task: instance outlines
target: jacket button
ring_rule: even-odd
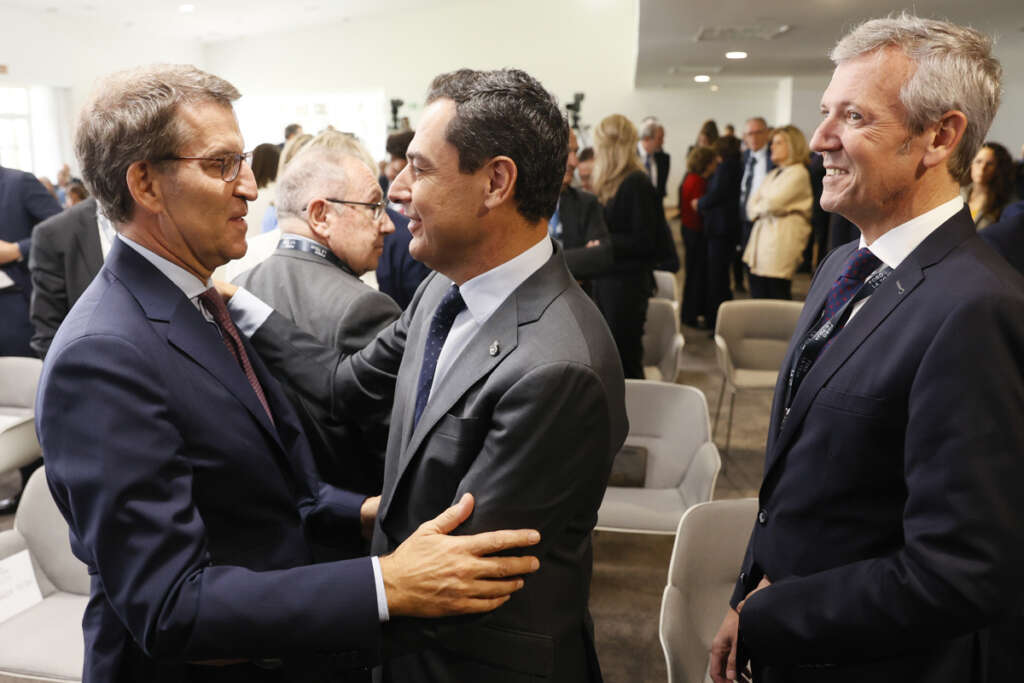
[[[765,509],[761,509],[758,513],[758,523],[763,526],[767,523],[768,515],[767,511]]]

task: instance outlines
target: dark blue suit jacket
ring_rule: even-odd
[[[708,238],[726,239],[734,243],[738,243],[741,231],[739,205],[743,167],[738,158],[734,157],[721,161],[710,178],[706,192],[698,201],[698,210],[702,214],[704,231]]]
[[[53,215],[60,213],[61,207],[54,198],[32,174],[0,166],[0,240],[17,243],[22,255],[22,260],[0,266],[1,270],[14,281],[15,287],[0,290],[0,346],[0,355],[34,355],[29,346],[32,329],[29,319],[29,301],[31,294],[31,284],[28,267],[32,229],[38,223]]]
[[[740,643],[766,671],[761,681],[984,681],[979,663],[992,659],[990,629],[1021,606],[1020,569],[1024,561],[1024,457],[1024,280],[978,238],[966,207],[925,239],[882,284],[812,366],[801,385],[783,422],[786,372],[780,373],[771,419],[760,508],[733,598],[734,605],[767,576],[774,584],[750,597],[740,615]],[[783,367],[790,368],[799,345],[822,309],[825,297],[857,242],[838,248],[818,269]]]
[[[86,644],[84,682],[194,679],[190,661],[231,658],[266,658],[377,647],[380,631],[371,563],[367,558],[315,565],[310,541],[353,531],[362,499],[319,482],[305,436],[287,400],[252,348],[246,348],[275,418],[272,423],[216,330],[174,284],[126,244],[116,241],[102,270],[67,316],[47,353],[35,410],[52,493],[70,526],[72,549],[92,573],[92,594],[83,622]],[[203,680],[226,680],[207,666]]]
[[[1020,272],[1024,273],[1024,214],[1018,214],[1009,218],[1005,218],[998,222],[985,228],[979,232],[980,237],[987,242],[1011,264]]]
[[[387,212],[394,226],[394,232],[385,237],[383,252],[379,260],[376,272],[379,289],[393,298],[403,310],[408,306],[421,282],[432,272],[427,266],[415,260],[408,251],[412,236],[408,228],[409,218],[389,208]]]

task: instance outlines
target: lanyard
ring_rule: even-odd
[[[289,237],[282,237],[278,243],[277,249],[293,250],[308,253],[318,257],[326,261],[350,274],[354,275],[353,271],[346,264],[327,248],[320,244],[308,240]]]
[[[884,265],[872,273],[854,295],[832,317],[825,319],[824,311],[802,344],[795,363],[790,368],[787,384],[784,421],[788,413],[793,399],[802,381],[830,339],[845,322],[853,305],[871,295],[894,270]]]

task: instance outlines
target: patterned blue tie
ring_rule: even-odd
[[[466,306],[457,286],[453,283],[435,312],[429,328],[417,389],[413,426],[415,428],[427,403],[430,394],[439,355],[456,317]]]
[[[857,250],[848,258],[840,275],[831,288],[827,297],[824,312],[824,318],[830,319],[837,314],[860,289],[868,276],[881,265],[881,261],[865,246]],[[841,326],[838,324],[823,348],[822,351],[830,346]],[[844,318],[849,319],[848,314]]]

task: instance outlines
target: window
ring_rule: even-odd
[[[30,118],[29,93],[28,88],[0,87],[0,163],[7,167],[28,170],[32,170],[32,142]]]

